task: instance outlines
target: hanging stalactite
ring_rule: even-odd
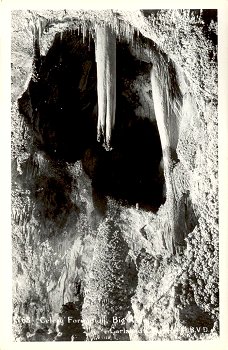
[[[169,214],[169,230],[168,228],[169,237],[174,241],[170,248],[174,254],[175,250],[175,235],[178,229],[179,230],[177,217],[178,213],[176,191],[172,173],[173,163],[173,159],[172,155],[173,151],[176,147],[176,141],[173,133],[178,131],[172,129],[173,119],[178,119],[180,111],[179,110],[176,116],[172,109],[176,106],[175,97],[178,101],[181,97],[178,94],[178,88],[175,92],[171,90],[174,89],[166,60],[159,54],[154,55],[153,67],[151,73],[151,77],[152,93],[157,124],[161,142],[163,156],[164,172],[166,187],[166,200],[169,204],[170,209]],[[171,96],[175,94],[177,96]]]
[[[110,150],[111,146],[111,133],[115,123],[116,99],[116,37],[111,28],[106,26],[107,27],[96,27],[96,51],[97,73],[97,83],[98,105],[98,114],[97,137],[98,141],[101,141],[103,137],[105,149]]]

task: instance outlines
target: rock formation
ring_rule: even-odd
[[[120,314],[107,317],[124,317],[126,336],[113,339],[147,340],[212,339],[219,334],[218,289],[218,160],[217,134],[218,130],[217,109],[217,12],[212,10],[169,10],[113,11],[24,10],[12,12],[12,226],[14,285],[13,300],[14,310],[13,321],[15,338],[22,341],[78,339],[74,332],[83,331],[81,326],[59,327],[57,319],[70,314],[82,317],[78,322],[83,324],[83,307],[89,315],[97,307],[98,313],[105,307],[97,296],[94,306],[89,311],[88,294],[95,291],[93,276],[106,276],[100,285],[110,304],[117,306],[112,279],[107,279],[109,266],[103,275],[99,269],[102,265],[101,256],[115,255],[115,267],[110,260],[110,270],[118,280],[118,296],[124,293]],[[118,227],[111,228],[104,238],[108,251],[96,252],[101,245],[102,226],[114,221]],[[118,265],[118,243],[125,250]],[[132,280],[121,275],[118,267],[133,276]],[[112,232],[115,249],[110,246]],[[114,329],[121,331],[121,323]]]

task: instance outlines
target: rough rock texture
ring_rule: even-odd
[[[19,340],[64,340],[64,335],[58,335],[59,329],[57,320],[62,304],[73,302],[80,309],[83,303],[84,290],[88,292],[90,272],[96,269],[93,251],[99,245],[97,233],[107,216],[118,215],[118,226],[124,241],[128,246],[129,275],[134,276],[136,266],[138,277],[129,284],[131,308],[126,307],[128,329],[131,340],[213,339],[219,333],[218,292],[218,227],[217,72],[217,21],[215,12],[194,10],[124,11],[12,11],[12,201],[14,289],[14,337]],[[61,61],[51,64],[45,59],[53,48],[66,43],[72,55],[79,51],[70,37],[81,31],[80,48],[91,47],[91,52],[97,25],[110,25],[119,40],[119,48],[124,41],[126,50],[120,51],[143,62],[133,78],[123,65],[121,86],[132,109],[125,108],[122,121],[116,122],[123,135],[116,135],[116,146],[109,160],[103,151],[92,144],[86,146],[77,157],[64,158],[67,152],[62,144],[68,145],[72,152],[74,144],[61,123],[57,132],[53,127],[55,119],[45,119],[44,115],[50,115],[33,92],[42,82],[50,83],[51,90],[49,103],[61,107],[60,94],[56,82],[52,83],[51,71],[58,70]],[[132,135],[127,135],[123,125],[135,128],[139,133],[141,124],[144,135],[156,118],[157,101],[152,99],[150,80],[150,71],[154,63],[163,65],[163,74],[170,66],[170,60],[173,71],[169,71],[170,81],[177,83],[180,94],[179,100],[172,93],[173,84],[164,83],[162,93],[167,92],[166,108],[170,104],[179,118],[174,124],[172,119],[168,128],[172,138],[173,151],[167,178],[164,159],[160,166],[159,192],[165,178],[163,199],[144,205],[139,194],[143,191],[142,179],[136,171],[144,166],[140,156],[134,156],[139,148]],[[82,68],[80,72],[64,72],[69,75],[74,74],[82,99],[75,97],[86,119],[96,126],[97,105],[85,92],[91,87],[91,94],[95,94],[96,88],[91,86],[93,67],[89,54],[84,58],[84,50],[76,63]],[[138,197],[123,202],[127,185],[131,180],[129,173],[122,185],[122,192],[119,199],[115,189],[121,187],[120,177],[121,169],[130,167],[124,159],[120,162],[118,153],[130,151],[123,147],[125,135],[133,150],[133,172],[137,179]],[[111,180],[111,172],[106,171],[118,159],[119,164]],[[56,322],[43,323],[39,321],[41,316],[48,318],[52,317]],[[129,59],[129,70],[134,71],[137,64]],[[160,150],[154,163],[156,169],[161,159]],[[40,61],[48,67],[41,75]],[[79,140],[81,131],[72,126]],[[103,173],[100,181],[97,176],[97,170]],[[171,181],[172,189],[168,189],[167,179]],[[133,110],[137,118],[128,116]],[[110,188],[107,179],[115,184]],[[72,106],[73,97],[67,102]],[[53,133],[44,134],[49,128]],[[93,137],[93,125],[89,137]],[[82,118],[81,127],[86,129]],[[149,152],[146,164],[150,163]],[[159,175],[151,172],[151,177]],[[142,127],[146,119],[146,128]],[[23,318],[31,322],[22,322]],[[65,132],[66,139],[61,138]]]

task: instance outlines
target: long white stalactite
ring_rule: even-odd
[[[151,77],[152,93],[154,105],[155,114],[158,128],[161,142],[163,157],[164,170],[164,174],[166,185],[166,200],[169,204],[170,208],[169,215],[169,234],[175,242],[175,232],[177,220],[176,221],[177,209],[177,203],[175,193],[175,186],[173,182],[172,173],[172,166],[173,166],[171,154],[171,139],[170,135],[171,123],[170,117],[169,102],[168,87],[164,76],[161,72],[162,68],[160,62],[156,62],[153,66],[151,73]]]
[[[96,32],[96,52],[97,74],[97,83],[98,105],[98,113],[97,136],[98,141],[101,141],[103,139],[105,148],[108,150],[111,148],[111,138],[112,130],[114,126],[115,122],[116,102],[116,35],[112,31],[110,27],[104,26],[106,27],[97,27]]]

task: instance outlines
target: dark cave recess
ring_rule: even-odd
[[[36,56],[34,60],[35,72],[27,90],[19,100],[19,111],[23,115],[34,137],[36,148],[44,152],[54,161],[68,162],[72,163],[81,159],[84,170],[92,180],[93,190],[103,196],[108,195],[127,204],[134,205],[138,203],[141,207],[155,212],[164,201],[163,191],[164,179],[163,173],[159,167],[162,155],[160,140],[156,122],[144,117],[135,116],[135,110],[139,105],[139,96],[131,89],[131,85],[139,74],[149,78],[150,64],[138,60],[132,56],[126,42],[117,42],[117,72],[116,123],[112,139],[113,149],[108,152],[103,148],[102,144],[97,142],[97,84],[94,40],[84,39],[66,30],[62,35],[56,34],[54,41],[46,56],[40,56],[38,45],[36,41]]]

